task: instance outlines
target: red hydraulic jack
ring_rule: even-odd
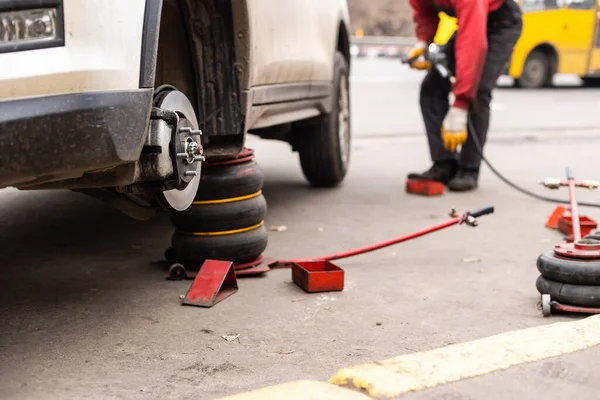
[[[278,260],[268,265],[272,268],[292,268],[292,280],[301,288],[310,293],[318,292],[339,291],[343,290],[344,271],[331,261],[343,259],[367,253],[413,239],[456,225],[466,224],[473,227],[478,226],[477,218],[494,212],[494,207],[490,206],[462,214],[458,214],[454,208],[450,212],[450,220],[418,231],[372,245],[343,252],[318,257],[290,260]]]
[[[330,255],[303,259],[283,260],[265,260],[261,262],[271,268],[292,268],[292,280],[300,287],[309,293],[336,291],[341,291],[344,287],[344,270],[332,263],[332,261],[367,253],[429,234],[452,226],[465,224],[474,227],[478,226],[477,218],[494,212],[494,208],[490,206],[459,215],[453,207],[450,213],[451,220],[405,235],[368,246]],[[182,304],[206,307],[210,307],[238,291],[236,276],[239,272],[231,262],[211,260],[206,260],[196,275],[190,275],[182,265],[175,264],[171,267],[170,274],[172,279],[195,279],[184,299]]]
[[[541,308],[544,316],[550,316],[553,310],[570,313],[600,314],[600,309],[597,305],[598,291],[600,287],[590,284],[600,273],[600,241],[592,238],[581,238],[590,232],[597,224],[589,218],[584,219],[579,215],[578,204],[575,197],[575,188],[580,187],[592,190],[597,189],[600,184],[596,181],[590,181],[576,182],[571,170],[567,167],[567,180],[563,181],[559,179],[547,179],[541,183],[546,187],[552,189],[557,189],[565,186],[569,188],[570,208],[570,217],[563,217],[565,207],[560,206],[556,208],[546,225],[554,229],[558,226],[559,230],[568,235],[565,243],[555,246],[552,254],[548,256],[541,255],[538,259],[538,268],[541,273],[537,283],[538,290],[541,294]],[[590,307],[586,302],[594,303]]]

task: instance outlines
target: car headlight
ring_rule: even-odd
[[[64,22],[62,0],[10,0],[0,2],[0,53],[64,46]]]

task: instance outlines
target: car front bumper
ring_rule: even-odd
[[[0,187],[36,184],[77,177],[84,173],[106,169],[138,160],[147,134],[153,94],[152,89],[136,89],[123,91],[99,91],[38,97],[0,102]]]

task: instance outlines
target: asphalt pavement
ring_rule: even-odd
[[[285,231],[271,231],[266,255],[278,258],[305,257],[361,246],[445,221],[452,205],[461,211],[493,204],[497,212],[480,220],[480,227],[457,226],[416,240],[336,263],[347,272],[344,292],[308,295],[291,282],[290,270],[274,270],[261,278],[239,279],[239,292],[210,309],[181,306],[180,299],[191,283],[166,281],[163,254],[173,231],[166,216],[147,222],[137,222],[94,200],[72,192],[20,192],[10,189],[0,191],[0,320],[0,399],[214,399],[270,385],[302,379],[325,381],[342,368],[424,351],[525,328],[581,319],[577,316],[542,317],[535,287],[537,255],[561,241],[562,235],[543,226],[554,207],[513,191],[484,167],[478,192],[425,198],[405,194],[404,178],[409,171],[429,166],[418,106],[419,75],[392,60],[359,60],[354,63],[352,89],[354,138],[351,169],[343,186],[333,190],[312,190],[305,182],[296,156],[285,143],[249,138],[266,177],[264,192],[268,202],[267,226],[287,226]],[[525,91],[504,87],[495,91],[492,130],[486,153],[499,170],[520,185],[541,194],[566,198],[566,191],[548,192],[536,183],[546,177],[564,177],[564,167],[571,166],[579,178],[597,179],[600,138],[600,89],[577,88],[577,79],[560,77],[561,88]],[[596,398],[600,385],[597,348],[519,366],[409,394],[405,398],[467,399],[540,398]],[[600,201],[598,193],[581,192],[580,199]],[[600,220],[598,209],[582,208],[584,214]],[[562,340],[546,335],[539,340]]]

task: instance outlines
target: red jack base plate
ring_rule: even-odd
[[[444,194],[444,184],[440,182],[425,180],[408,179],[406,183],[406,192],[408,193],[421,195],[426,196],[436,196]]]
[[[554,248],[554,253],[558,256],[574,259],[600,261],[600,241],[592,239],[582,239],[577,242],[573,243],[557,245]]]

